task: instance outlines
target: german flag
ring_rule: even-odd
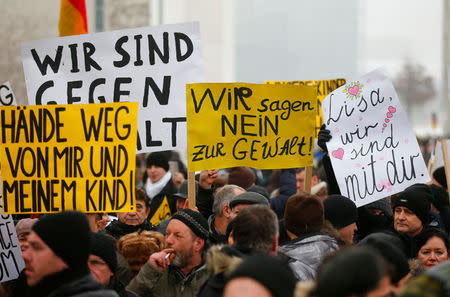
[[[86,9],[85,0],[61,0],[60,16],[59,25],[59,32],[60,36],[66,36],[73,35],[84,34],[88,33]]]

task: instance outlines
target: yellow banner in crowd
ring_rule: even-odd
[[[188,169],[194,171],[223,168],[238,166],[247,166],[263,169],[290,168],[312,166],[314,145],[314,132],[317,90],[315,86],[302,86],[232,83],[200,83],[187,85]]]
[[[138,102],[122,103],[71,105],[0,107],[0,156],[4,213],[48,213],[74,209],[86,212],[126,212],[135,210],[135,161],[137,134],[137,120]]]
[[[323,80],[299,81],[266,81],[265,84],[281,84],[298,85],[317,86],[317,107],[316,114],[315,133],[316,138],[320,129],[320,128],[324,122],[323,121],[322,111],[321,104],[324,98],[333,91],[346,83],[346,80],[342,78],[337,79]]]

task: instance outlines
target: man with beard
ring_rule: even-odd
[[[208,277],[208,273],[204,264],[203,253],[205,246],[205,242],[209,235],[207,220],[199,213],[190,209],[185,209],[179,211],[174,214],[166,230],[166,237],[165,242],[167,248],[160,252],[152,254],[148,262],[143,266],[138,274],[130,283],[127,287],[128,290],[142,297],[151,296],[182,296],[187,297],[192,296],[196,296],[201,286]]]

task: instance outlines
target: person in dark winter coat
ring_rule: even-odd
[[[84,296],[95,297],[118,297],[114,291],[106,290],[97,282],[93,278],[89,271],[88,264],[88,258],[90,247],[91,232],[87,218],[83,213],[73,211],[54,214],[48,214],[34,224],[28,239],[30,247],[22,254],[25,262],[25,273],[29,289],[28,294],[23,294],[20,296],[44,296],[61,297],[65,296],[80,297]]]
[[[106,288],[113,290],[121,297],[136,297],[137,295],[125,290],[125,286],[116,276],[117,263],[116,250],[116,246],[114,240],[109,236],[97,233],[92,233],[92,244],[88,261],[89,268],[94,278]]]
[[[337,241],[333,238],[321,232],[321,230],[324,226],[324,210],[322,202],[314,195],[304,192],[302,192],[289,198],[287,202],[284,218],[284,223],[291,241],[279,248],[279,253],[289,258],[289,264],[293,270],[297,278],[302,281],[313,280],[316,274],[316,269],[324,257],[328,254],[338,249]]]
[[[153,230],[152,226],[146,219],[150,211],[149,204],[149,199],[144,190],[142,189],[136,188],[135,192],[136,202],[136,211],[133,212],[117,213],[118,220],[115,220],[109,224],[106,228],[104,232],[109,235],[113,237],[117,240],[123,236],[135,232],[145,230],[149,231]]]
[[[177,189],[172,180],[172,175],[169,169],[168,152],[155,152],[148,155],[146,163],[147,168],[146,173],[147,178],[144,185],[146,194],[150,199],[150,212],[148,216],[148,219],[153,226],[157,225],[162,221],[172,216],[176,211],[176,203],[177,199],[171,196],[177,192]]]
[[[323,201],[325,219],[331,223],[335,229],[337,229],[342,239],[347,245],[353,245],[354,232],[357,231],[357,227],[356,222],[358,218],[358,212],[355,203],[346,197],[339,195],[331,195]]]
[[[279,219],[283,218],[284,214],[285,206],[288,199],[297,192],[296,181],[296,176],[295,169],[284,169],[281,171],[280,182],[280,186],[279,195],[275,197],[270,200],[270,206],[272,210],[276,213]]]

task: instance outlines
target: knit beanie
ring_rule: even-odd
[[[151,167],[152,165],[163,168],[166,172],[169,171],[169,163],[168,156],[166,152],[153,152],[148,155],[146,163],[147,168]]]
[[[228,184],[236,185],[246,189],[254,185],[254,184],[256,180],[256,176],[254,172],[248,167],[234,167],[228,169]]]
[[[207,239],[209,235],[209,229],[208,224],[206,220],[199,212],[189,209],[184,209],[176,212],[171,218],[179,220],[189,227],[197,236],[203,239]]]
[[[50,248],[58,256],[68,265],[71,270],[82,272],[88,272],[87,260],[89,255],[91,236],[91,232],[86,215],[78,211],[66,211],[60,213],[48,214],[43,217],[33,225],[32,229]]]
[[[331,195],[323,201],[324,209],[324,213],[325,219],[329,221],[333,226],[334,228],[339,229],[349,225],[357,221],[358,216],[356,204],[348,198],[341,195]]]
[[[442,167],[437,168],[433,173],[433,178],[441,185],[446,189],[448,189],[447,181],[446,178],[445,167],[442,166]]]
[[[292,195],[287,201],[284,214],[284,223],[287,230],[298,236],[302,234],[312,233],[320,231],[322,229],[324,222],[324,211],[322,202],[316,197],[307,193]]]
[[[99,257],[106,262],[112,272],[115,273],[117,268],[117,261],[115,241],[110,237],[103,234],[97,233],[91,233],[91,247],[90,254],[95,255]]]
[[[30,233],[32,230],[32,226],[39,220],[37,219],[26,218],[20,220],[15,227],[16,227],[16,232],[18,237],[19,236],[24,233]]]
[[[424,184],[415,184],[407,188],[396,197],[392,198],[392,207],[394,212],[396,207],[403,206],[411,210],[422,222],[424,226],[429,222],[430,201],[432,201],[433,197],[432,193],[428,185]]]
[[[258,282],[270,291],[272,296],[277,297],[293,297],[297,281],[292,271],[287,262],[285,262],[278,258],[265,254],[253,254],[245,259],[230,275],[227,283],[233,279],[241,277],[248,277]]]

